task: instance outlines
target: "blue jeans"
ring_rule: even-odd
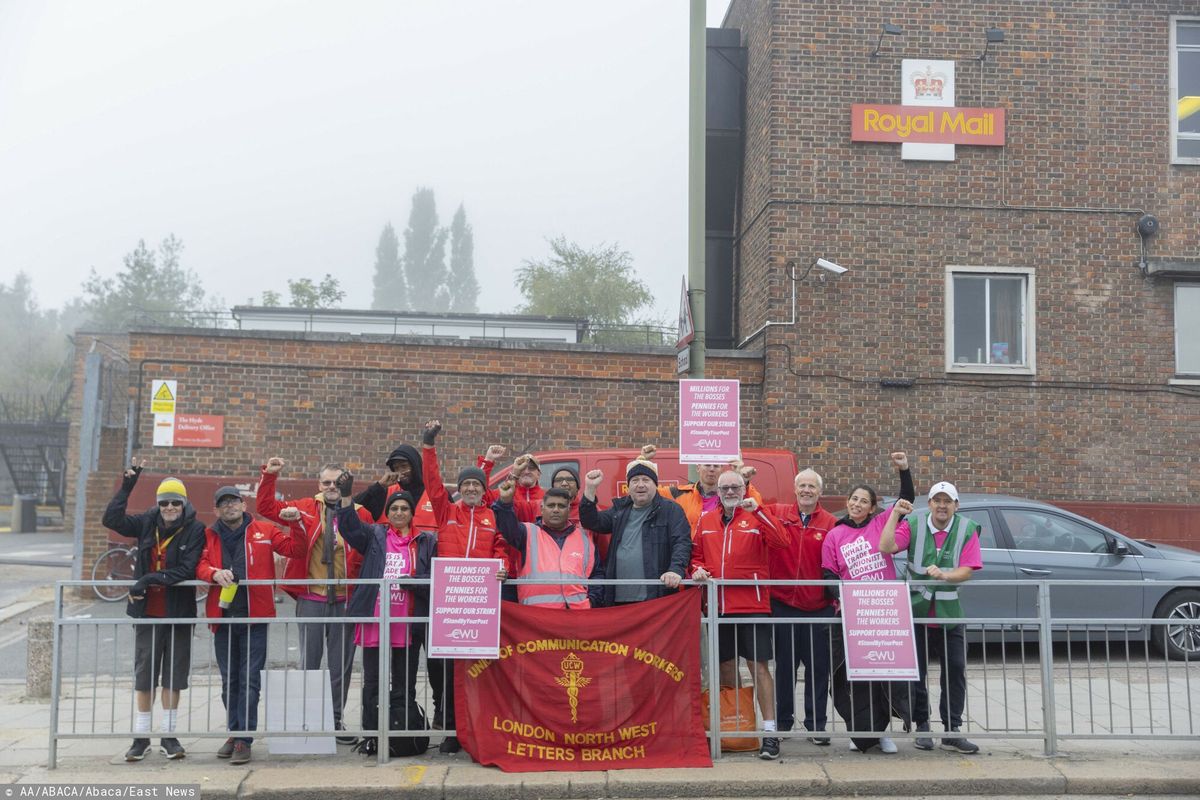
[[[214,634],[216,658],[222,679],[222,700],[227,712],[227,730],[256,730],[260,687],[260,671],[265,667],[268,624],[219,624]],[[235,737],[248,744],[252,742],[252,737]]]
[[[829,625],[825,623],[775,624],[776,698],[776,717],[779,730],[791,730],[794,724],[796,673],[797,658],[804,666],[804,728],[810,731],[822,731],[826,729],[831,664],[829,646]],[[811,611],[802,610],[772,599],[772,615],[776,617],[833,619],[834,611],[832,607]]]

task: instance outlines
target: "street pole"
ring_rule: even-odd
[[[694,338],[690,344],[688,377],[694,379],[705,378],[705,293],[705,246],[706,232],[705,209],[706,67],[706,0],[690,0],[689,53],[689,101],[688,252],[689,296],[694,328]],[[689,465],[689,480],[694,483],[699,479],[696,465]]]
[[[706,71],[706,0],[690,0],[689,85],[688,264],[689,291],[695,336],[690,345],[690,366],[687,377],[695,379],[705,377],[705,242],[706,236],[705,205]]]

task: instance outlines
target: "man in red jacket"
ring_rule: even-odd
[[[768,548],[787,548],[788,538],[775,519],[752,498],[747,498],[744,478],[736,470],[721,473],[716,484],[722,506],[699,517],[693,544],[692,578],[702,582],[711,577],[733,580],[768,579]],[[721,686],[736,686],[738,655],[745,658],[751,667],[764,730],[769,733],[776,731],[774,687],[769,665],[772,655],[772,628],[770,624],[734,623],[718,625],[718,644]],[[770,602],[766,588],[756,585],[722,586],[718,591],[719,615],[721,619],[770,616]],[[773,760],[779,756],[779,738],[768,735],[763,738],[760,758]]]
[[[776,696],[777,723],[781,731],[790,731],[794,725],[796,672],[797,658],[804,665],[804,728],[813,733],[826,729],[830,672],[829,624],[823,621],[834,616],[834,610],[824,586],[775,586],[770,587],[772,615],[778,617],[818,619],[823,622],[777,624],[775,628]],[[818,504],[824,486],[822,477],[810,468],[797,474],[794,480],[796,503],[780,503],[766,507],[783,527],[789,541],[788,548],[769,550],[769,572],[771,580],[824,580],[821,563],[823,544],[826,534],[838,524],[838,519]],[[809,742],[827,746],[831,740],[825,736],[810,736]]]
[[[209,591],[205,613],[210,619],[260,617],[275,617],[272,586],[241,586],[244,580],[271,580],[275,578],[274,553],[293,558],[305,552],[305,539],[299,511],[295,508],[284,508],[279,516],[289,524],[290,536],[271,524],[255,520],[246,511],[244,501],[237,487],[227,486],[216,490],[215,503],[218,521],[205,530],[205,544],[196,573],[197,578],[233,591]],[[227,712],[227,730],[247,731],[256,730],[261,671],[265,667],[268,623],[242,624],[212,624],[215,654],[222,680],[222,700]],[[217,752],[217,758],[229,758],[232,765],[250,762],[252,736],[229,737]]]
[[[437,555],[441,557],[496,558],[506,565],[508,553],[503,538],[498,532],[493,510],[485,505],[486,477],[483,470],[476,466],[463,468],[458,475],[457,485],[461,500],[452,503],[442,480],[435,442],[442,426],[439,420],[431,420],[426,423],[422,438],[423,476],[427,495],[431,502],[438,525]],[[444,680],[442,712],[446,729],[454,728],[455,722],[453,672],[453,660],[447,658],[440,668],[444,670]],[[456,736],[449,736],[440,744],[439,753],[454,753],[462,749]],[[430,680],[437,681],[439,666],[433,658],[430,665]],[[503,565],[500,571],[501,580],[508,576]]]
[[[294,507],[300,514],[305,533],[303,550],[288,560],[284,575],[285,579],[330,581],[324,584],[285,585],[282,589],[296,599],[296,617],[302,618],[344,617],[348,593],[348,585],[333,583],[337,580],[357,577],[360,559],[352,548],[348,553],[343,539],[337,531],[336,517],[342,500],[335,482],[344,470],[341,464],[331,463],[322,467],[318,474],[318,494],[284,502],[276,498],[276,482],[285,464],[283,458],[271,457],[264,465],[257,493],[257,510],[260,515],[283,526],[290,523],[280,515],[285,507]],[[355,649],[352,624],[313,622],[299,624],[299,642],[303,669],[319,669],[326,655],[330,674],[335,730],[345,730],[342,715],[348,694]],[[357,506],[359,518],[369,524],[374,522],[372,514],[365,507]],[[338,736],[339,743],[352,744],[357,740],[352,736]]]

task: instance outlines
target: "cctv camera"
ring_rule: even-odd
[[[1137,221],[1137,230],[1140,236],[1144,238],[1154,235],[1159,232],[1159,220],[1154,216],[1149,214],[1145,214]]]
[[[823,258],[818,258],[815,263],[819,267],[834,274],[841,274],[847,272],[847,268],[841,266]]]

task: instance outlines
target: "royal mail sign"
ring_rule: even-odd
[[[993,146],[1003,146],[1005,142],[1005,108],[975,108],[896,105],[855,104],[851,108],[852,141],[899,143],[927,143]]]

